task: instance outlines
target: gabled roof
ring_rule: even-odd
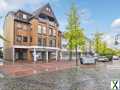
[[[31,16],[33,15],[23,10],[20,10],[20,9],[15,13],[17,13],[21,12],[30,16]]]
[[[46,4],[42,7],[37,9],[37,10],[32,13],[29,13],[23,10],[17,10],[16,12],[12,12],[12,11],[7,14],[11,14],[15,16],[15,19],[27,22],[29,23],[29,21],[33,18],[35,18],[39,20],[40,16],[39,18],[40,15],[47,16],[50,21],[51,17],[58,26],[59,26],[58,22],[51,7],[49,3]],[[16,16],[17,13],[21,13],[20,12],[25,14],[29,17],[28,18],[27,20],[23,20]],[[46,9],[47,8],[51,9],[50,10],[49,14]]]
[[[58,25],[58,22],[51,7],[49,3],[46,4],[42,7],[37,9],[37,10],[32,13],[33,17],[38,18],[39,18],[39,15],[42,14],[49,16],[55,19],[55,21]],[[52,13],[47,13],[46,10],[46,8],[49,8],[51,12]]]

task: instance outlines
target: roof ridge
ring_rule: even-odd
[[[48,3],[46,4],[45,4],[40,7],[31,13],[33,14],[31,15],[34,15],[35,12],[36,14],[39,10],[39,12],[46,6],[51,4]]]

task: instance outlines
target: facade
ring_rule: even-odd
[[[4,28],[4,34],[5,38],[9,41],[5,42],[4,43],[4,59],[7,60],[12,60],[13,62],[22,60],[33,61],[42,60],[48,62],[48,60],[56,59],[56,60],[60,59],[61,52],[60,54],[61,46],[61,33],[59,30],[59,25],[57,20],[49,4],[47,4],[40,8],[38,9],[31,14],[22,10],[19,10],[15,12],[12,11],[7,14],[5,19]]]
[[[80,55],[80,54],[91,53],[92,52],[93,53],[94,52],[94,49],[92,45],[93,42],[92,42],[93,41],[86,37],[86,39],[85,39],[85,44],[83,50],[80,49],[80,47],[77,48],[77,52],[78,52],[78,60]],[[61,40],[61,51],[62,51],[62,54],[61,55],[63,56],[61,58],[65,60],[69,60],[69,55],[70,53],[69,53],[69,49],[67,48],[68,47],[68,41],[64,38],[64,33],[63,32],[61,38],[62,40]],[[76,59],[76,51],[75,50],[72,50],[72,58],[74,60]],[[81,53],[82,52],[82,53]]]

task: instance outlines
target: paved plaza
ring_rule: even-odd
[[[0,76],[0,90],[110,90],[110,84],[111,80],[120,80],[120,68],[118,67],[113,68],[113,63],[109,62],[104,63],[100,62],[95,65],[81,65],[77,67],[75,67],[75,63],[74,61],[70,62],[62,61],[58,62],[54,61],[55,62],[40,64],[23,64],[25,65],[20,64],[10,65],[6,65],[0,68],[1,75]],[[5,75],[5,76],[1,74],[4,73]]]

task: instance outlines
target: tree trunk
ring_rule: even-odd
[[[72,51],[70,49],[69,56],[69,61],[72,61]]]
[[[78,62],[77,55],[77,46],[76,48],[76,66],[78,66]]]

